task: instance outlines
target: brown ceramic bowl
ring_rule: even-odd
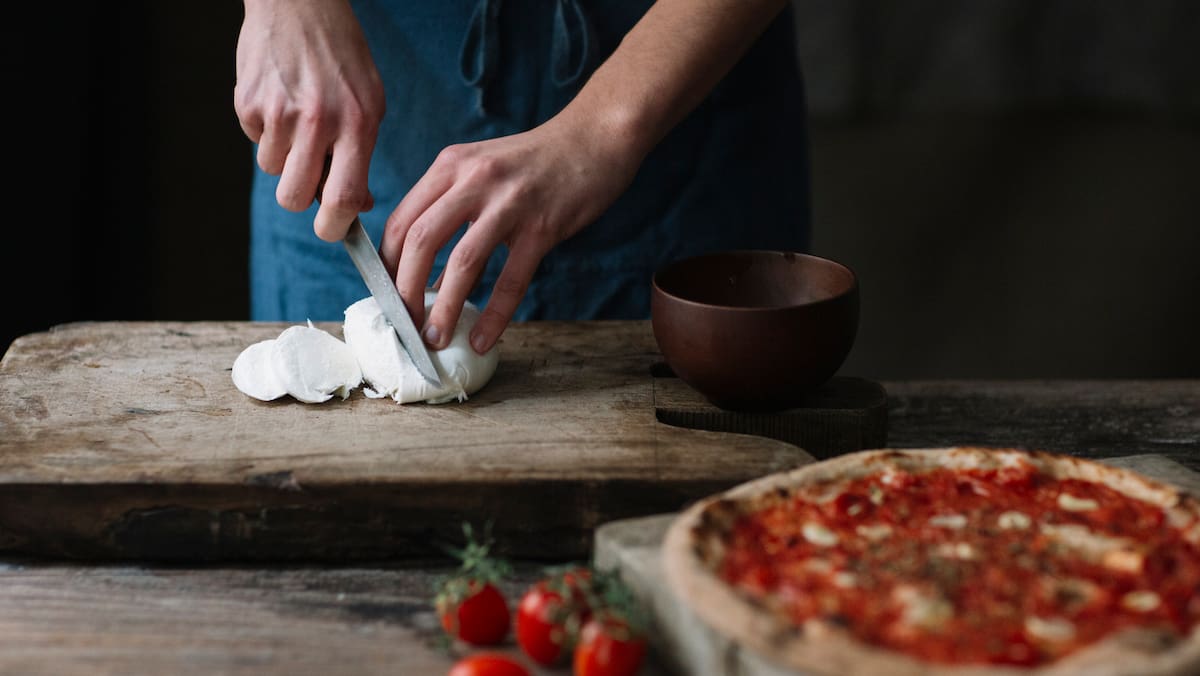
[[[654,274],[651,303],[652,328],[660,351],[674,373],[715,405],[725,410],[766,412],[794,408],[804,396],[829,380],[842,365],[856,337],[860,295],[856,276],[848,267],[824,258],[794,252],[746,250],[702,255],[668,264]]]

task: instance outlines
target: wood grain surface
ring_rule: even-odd
[[[889,399],[888,422],[888,446],[899,448],[975,445],[1010,447],[1049,451],[1097,459],[1145,454],[1161,455],[1190,468],[1200,471],[1200,379],[1162,379],[1158,380],[1005,380],[884,381]]]
[[[500,345],[500,365],[491,383],[464,404],[403,405],[362,395],[315,405],[284,399],[264,403],[241,394],[231,383],[231,364],[246,345],[277,336],[286,324],[234,322],[157,323],[104,322],[68,325],[16,340],[0,366],[0,550],[65,558],[200,561],[233,560],[347,560],[430,555],[439,536],[455,536],[462,521],[493,520],[503,553],[536,558],[574,557],[588,552],[593,527],[608,520],[670,509],[748,478],[812,460],[807,451],[768,437],[685,429],[658,421],[656,383],[652,370],[660,360],[648,322],[536,322],[511,326]],[[321,324],[328,331],[340,337],[340,324]],[[844,418],[853,429],[860,418]]]
[[[291,676],[374,675],[440,676],[458,659],[483,649],[445,640],[431,601],[435,581],[449,569],[442,564],[423,567],[366,565],[353,567],[199,568],[98,565],[83,567],[12,563],[0,566],[0,674],[19,676],[242,675],[285,674]],[[500,587],[514,601],[541,572],[541,568],[521,564]],[[489,648],[523,661],[534,676],[567,676],[569,668],[543,669],[522,657],[511,632],[502,644]],[[656,658],[648,658],[638,676],[656,676],[668,672]]]
[[[43,674],[444,674],[456,653],[442,654],[427,597],[434,578],[445,570],[445,561],[413,562],[409,565],[296,566],[259,564],[255,567],[59,564],[10,557],[0,560],[0,674],[38,675]],[[1022,381],[884,382],[889,395],[889,436],[894,446],[923,447],[963,443],[988,443],[1055,449],[1087,457],[1110,457],[1152,451],[1193,468],[1200,468],[1200,381],[1161,381]],[[718,651],[715,658],[732,670],[747,659],[744,653]],[[525,564],[507,587],[515,592],[534,576]],[[13,430],[13,409],[0,408],[0,434]],[[654,516],[635,529],[647,543],[655,538]],[[21,394],[54,397],[29,381]],[[1155,459],[1154,471],[1170,473],[1170,463]],[[0,375],[12,378],[7,356]],[[598,563],[611,563],[601,550],[597,550]],[[654,557],[642,546],[643,564]],[[653,663],[646,673],[661,673]]]

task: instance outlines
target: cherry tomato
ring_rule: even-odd
[[[590,580],[590,572],[585,569],[569,571],[541,580],[530,586],[520,600],[516,614],[516,639],[523,652],[537,663],[546,666],[554,666],[565,660],[570,653],[580,629],[590,615],[583,586]]]
[[[539,664],[547,666],[558,664],[569,653],[577,632],[585,619],[586,608],[564,601],[559,593],[551,589],[542,581],[533,586],[523,595],[516,614],[516,639],[523,652]]]
[[[448,676],[530,676],[529,671],[521,664],[512,658],[500,653],[481,653],[466,657],[455,663],[449,671]]]
[[[566,652],[565,647],[569,639],[563,619],[558,615],[566,610],[559,594],[547,588],[544,582],[539,582],[530,588],[523,596],[518,606],[515,625],[517,642],[523,652],[537,663],[548,666],[555,665]]]
[[[502,593],[491,583],[480,584],[472,581],[459,601],[454,601],[459,595],[450,595],[438,602],[438,610],[442,626],[448,634],[474,645],[494,645],[502,641],[507,635],[511,622],[508,604]]]
[[[627,624],[619,619],[611,617],[594,617],[585,624],[581,632],[579,641],[574,650],[574,676],[630,676],[637,673],[643,661],[646,651],[646,642],[644,637],[632,633]]]

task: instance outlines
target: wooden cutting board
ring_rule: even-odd
[[[501,342],[501,363],[491,383],[464,404],[402,405],[354,392],[351,398],[314,405],[287,399],[260,403],[235,389],[229,372],[236,357],[249,344],[278,335],[288,324],[235,322],[161,323],[105,322],[67,325],[16,340],[0,363],[0,551],[82,559],[190,560],[346,560],[440,555],[444,543],[460,543],[461,523],[492,521],[499,548],[507,555],[540,558],[581,558],[590,551],[594,526],[615,519],[666,511],[750,478],[811,461],[800,440],[823,455],[884,445],[886,396],[875,383],[841,377],[805,408],[777,416],[740,416],[715,410],[662,367],[648,322],[537,322],[512,325]],[[710,429],[744,429],[754,435],[680,428],[687,423]],[[317,324],[340,338],[340,324]]]
[[[719,676],[730,674],[745,676],[804,676],[773,663],[753,651],[726,638],[705,624],[672,592],[663,575],[660,553],[662,541],[678,513],[669,513],[621,520],[602,525],[596,530],[595,563],[601,569],[618,571],[637,597],[651,612],[656,627],[651,634],[655,658],[670,672],[692,676]],[[1147,454],[1103,459],[1105,463],[1139,472],[1149,477],[1172,484],[1200,497],[1200,474],[1162,455]]]

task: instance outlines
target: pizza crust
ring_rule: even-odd
[[[761,508],[801,491],[808,499],[832,499],[847,482],[894,467],[913,472],[942,468],[967,469],[992,468],[1024,461],[1057,478],[1072,478],[1100,483],[1126,495],[1163,507],[1172,521],[1200,517],[1200,501],[1172,487],[1125,470],[1084,459],[1035,451],[965,447],[862,451],[753,480],[692,505],[673,522],[663,543],[662,557],[665,575],[674,593],[711,628],[781,666],[797,670],[809,676],[871,674],[887,675],[1044,676],[1192,676],[1200,672],[1200,625],[1184,638],[1147,629],[1124,630],[1053,663],[1030,669],[987,665],[951,665],[927,663],[902,653],[868,645],[856,639],[840,627],[820,619],[809,620],[801,629],[759,602],[738,593],[715,574],[714,567],[723,559],[723,535],[741,514]],[[1200,542],[1200,532],[1193,531],[1196,540]]]

